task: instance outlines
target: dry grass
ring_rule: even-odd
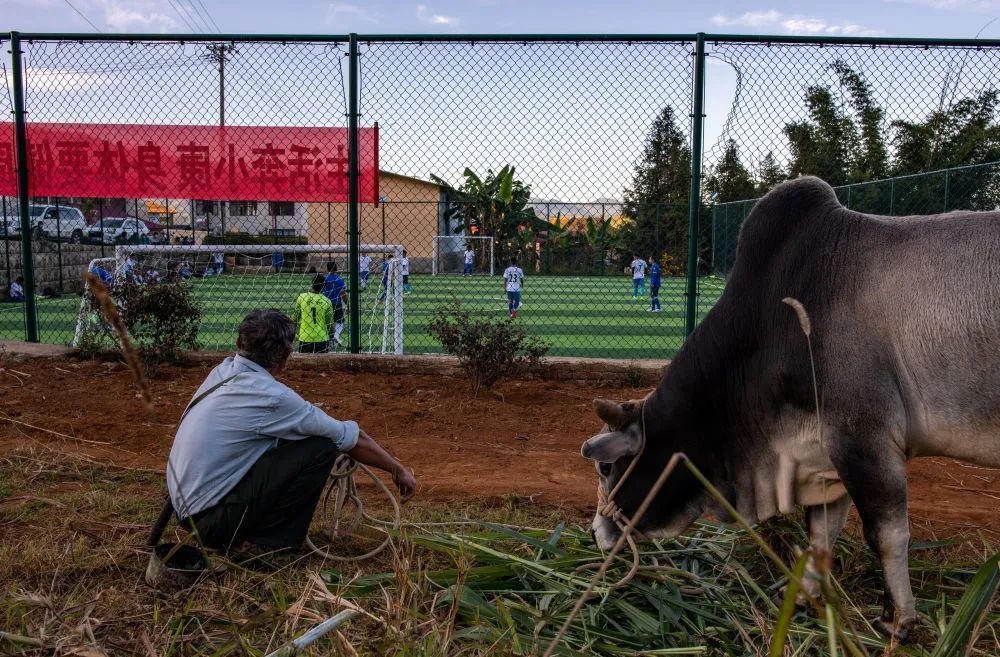
[[[366,616],[319,641],[306,655],[513,655],[511,640],[484,639],[485,634],[469,633],[469,619],[441,586],[434,585],[435,571],[457,567],[459,581],[473,572],[473,558],[419,547],[417,542],[394,542],[392,548],[367,563],[342,567],[311,556],[280,572],[264,574],[232,568],[187,592],[167,596],[150,589],[142,580],[148,556],[142,544],[158,511],[163,492],[161,474],[106,466],[48,452],[23,452],[0,459],[0,614],[2,630],[17,636],[0,641],[0,655],[136,655],[144,657],[183,655],[263,655],[346,606],[358,605]],[[567,516],[563,510],[537,507],[520,498],[511,498],[490,506],[409,506],[405,518],[422,524],[424,535],[443,529],[432,524],[468,517],[485,518],[492,522],[551,528]],[[945,564],[959,557],[984,557],[998,546],[965,542],[955,548],[946,545],[920,550],[914,576],[953,602],[962,593],[957,587],[941,588],[937,572],[953,567]],[[858,553],[841,555],[840,566],[853,587],[873,591],[879,585],[870,574],[871,557],[858,547]],[[392,576],[371,594],[351,599],[346,589],[325,586],[324,581],[349,582],[381,572]],[[783,557],[790,557],[800,530],[787,523],[762,530]],[[770,613],[765,605],[759,608],[759,627],[746,627],[747,636],[767,635]],[[975,654],[988,655],[996,620],[992,621]],[[734,580],[750,581],[737,560]],[[873,593],[860,599],[866,609],[877,602]],[[330,570],[340,567],[340,577],[330,577]],[[173,524],[164,540],[172,540]],[[926,654],[908,649],[905,654]]]
[[[344,601],[323,585],[317,574],[339,567],[347,580],[357,575],[388,571],[398,572],[400,585],[359,604],[370,615],[319,641],[308,654],[452,654],[448,619],[427,615],[434,596],[427,588],[413,583],[409,574],[446,564],[441,558],[420,554],[412,545],[400,544],[361,566],[326,563],[309,555],[293,566],[274,573],[259,573],[233,568],[189,591],[167,596],[151,589],[142,581],[149,554],[143,545],[163,499],[163,475],[97,464],[48,451],[19,452],[0,461],[0,629],[30,641],[22,644],[0,639],[0,654],[26,655],[75,654],[93,657],[104,655],[257,655],[266,653],[343,608]],[[499,522],[546,526],[565,514],[556,509],[537,509],[514,497],[493,507],[407,507],[407,517],[422,522],[449,521],[464,517],[487,517]],[[174,523],[163,540],[176,540]],[[485,652],[488,646],[464,652],[473,655]]]

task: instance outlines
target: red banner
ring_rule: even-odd
[[[28,123],[30,195],[67,197],[348,202],[348,128],[227,126]],[[359,130],[360,201],[364,203],[378,202],[378,126]],[[0,195],[16,195],[13,123],[0,123]]]

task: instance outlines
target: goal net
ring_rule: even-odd
[[[432,271],[433,275],[444,274],[495,275],[494,246],[494,238],[484,236],[445,235],[433,236],[433,250]],[[472,262],[467,267],[467,261],[471,258]]]
[[[310,291],[313,278],[332,269],[343,278],[348,291],[350,278],[349,250],[347,245],[221,245],[124,245],[116,247],[115,257],[94,259],[87,269],[102,280],[116,303],[123,303],[115,290],[126,283],[150,286],[171,283],[189,284],[202,311],[198,342],[207,351],[234,349],[239,322],[253,309],[275,308],[291,316],[298,294]],[[359,251],[359,292],[361,352],[403,354],[404,323],[401,245],[361,244]],[[102,320],[88,283],[81,301],[73,344],[79,347],[82,340],[110,340],[112,333]],[[346,305],[343,309],[344,328],[340,346],[331,341],[330,351],[349,349],[350,314]]]

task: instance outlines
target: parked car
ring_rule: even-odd
[[[150,230],[144,222],[134,217],[119,217],[117,218],[106,218],[102,221],[90,226],[87,235],[90,241],[105,244],[118,244],[142,242],[149,238]]]
[[[87,223],[81,211],[75,207],[48,205],[29,205],[30,223],[33,237],[40,239],[49,239],[59,241],[67,241],[73,243],[81,243],[86,235],[88,230]],[[8,235],[20,235],[20,219],[17,215],[4,217],[4,226]]]

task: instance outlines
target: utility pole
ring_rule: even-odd
[[[203,55],[202,59],[211,63],[216,63],[218,67],[219,79],[219,128],[225,127],[225,65],[231,55],[238,53],[233,43],[229,44],[210,44],[206,47],[208,52]],[[226,201],[219,199],[218,204],[220,216],[222,238],[224,243],[226,230],[225,223],[225,216],[227,205]],[[206,234],[210,232],[209,215],[206,210]],[[192,215],[192,226],[195,220]]]
[[[207,46],[208,52],[202,57],[206,61],[217,64],[219,75],[219,127],[225,127],[225,65],[229,60],[231,55],[237,53],[235,45],[231,44],[211,44]]]

